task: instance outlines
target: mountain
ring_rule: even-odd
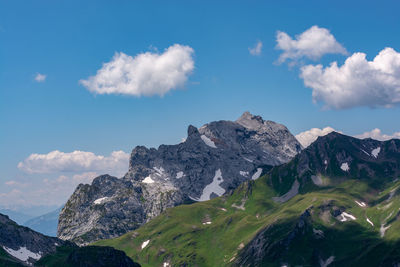
[[[79,185],[60,213],[58,229],[58,235],[61,239],[74,241],[80,244],[86,244],[100,239],[116,237],[135,229],[158,215],[166,209],[185,203],[208,200],[222,195],[233,190],[245,181],[257,179],[262,173],[262,168],[268,169],[272,166],[284,163],[288,161],[301,151],[301,146],[285,126],[271,121],[266,121],[259,117],[246,112],[236,121],[218,121],[207,124],[198,129],[193,126],[189,126],[187,139],[182,143],[175,145],[161,145],[158,149],[139,146],[132,150],[129,166],[129,170],[123,178],[118,178],[107,175],[103,175],[94,179],[91,185]]]
[[[12,267],[13,266],[41,266],[52,267],[65,266],[106,267],[140,267],[140,265],[134,262],[123,252],[110,247],[100,247],[96,246],[80,247],[71,242],[62,240],[55,237],[48,237],[32,230],[27,227],[20,226],[10,219],[7,215],[0,214],[0,266]]]
[[[57,247],[68,243],[55,237],[49,237],[36,232],[26,227],[21,226],[11,220],[6,215],[0,214],[0,246],[3,250],[1,254],[6,255],[15,262],[31,265],[45,255],[55,252]]]
[[[125,251],[128,256],[146,266],[347,266],[399,266],[400,256],[400,140],[391,140],[383,142],[370,139],[361,140],[336,133],[332,133],[318,139],[287,163],[273,168],[259,179],[246,181],[234,191],[209,201],[180,206],[169,209],[139,228],[118,238],[96,241],[96,245],[111,246]]]
[[[53,211],[37,217],[30,219],[23,224],[23,225],[28,227],[36,231],[48,236],[57,236],[57,229],[59,213],[60,213],[62,207],[59,208]]]
[[[22,224],[26,221],[29,220],[35,216],[31,215],[30,215],[20,212],[9,209],[0,209],[0,213],[6,215],[10,218],[16,222],[20,224]]]

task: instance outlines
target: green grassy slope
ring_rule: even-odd
[[[186,265],[191,266],[216,266],[235,265],[238,255],[260,230],[270,227],[272,233],[270,237],[275,243],[286,238],[303,212],[312,206],[311,227],[324,232],[324,237],[320,240],[313,237],[313,232],[298,245],[293,245],[288,254],[277,258],[271,257],[272,262],[286,261],[293,264],[303,264],[311,261],[314,249],[308,244],[312,241],[320,247],[324,258],[334,255],[337,262],[349,262],[367,250],[376,251],[385,250],[400,238],[399,224],[397,217],[400,206],[400,198],[396,195],[388,202],[390,191],[400,186],[400,182],[395,182],[387,190],[376,196],[370,195],[364,183],[356,180],[345,181],[333,189],[329,187],[312,192],[298,195],[285,203],[279,204],[270,199],[277,193],[268,185],[269,176],[265,176],[254,182],[248,182],[239,187],[232,196],[214,199],[210,201],[180,206],[169,210],[137,230],[115,239],[99,241],[95,245],[106,245],[125,251],[127,255],[144,266],[160,266],[165,262],[170,262],[174,266]],[[345,209],[347,213],[357,217],[354,221],[341,222],[332,215],[334,207]],[[380,227],[385,221],[391,225],[382,239],[380,235]],[[361,207],[354,200],[375,204],[373,206]],[[142,243],[150,239],[147,246],[142,250]],[[367,222],[366,217],[372,222],[374,226]],[[212,224],[203,224],[209,220]],[[244,210],[240,208],[244,202]],[[358,244],[366,244],[364,248]],[[368,199],[362,198],[364,194]]]
[[[399,219],[400,199],[398,192],[400,188],[399,173],[400,158],[397,149],[400,145],[398,141],[381,143],[373,140],[362,141],[336,134],[332,134],[321,139],[305,150],[289,163],[272,169],[269,173],[256,181],[245,182],[230,195],[199,203],[172,208],[138,229],[115,239],[98,241],[96,245],[113,247],[125,251],[127,255],[144,266],[161,266],[165,263],[169,263],[173,266],[279,266],[285,265],[322,266],[329,264],[340,266],[386,266],[395,262],[400,262],[400,223]],[[283,203],[273,202],[273,197],[281,196],[290,190],[296,180],[300,183],[298,195]],[[360,149],[374,148],[382,145],[381,155],[377,160]],[[349,162],[350,171],[341,170],[340,165],[343,159]],[[324,185],[315,185],[311,177],[319,175]],[[141,247],[148,241],[147,247]],[[327,157],[330,161],[325,163]]]

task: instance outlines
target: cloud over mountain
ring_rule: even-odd
[[[114,175],[121,175],[128,169],[129,154],[122,151],[114,151],[108,156],[97,155],[92,152],[78,151],[67,153],[56,150],[45,154],[32,154],[23,161],[18,164],[18,168],[27,173],[45,173],[68,172],[91,172],[95,171],[113,174]]]
[[[323,136],[328,134],[331,132],[335,131],[341,133],[343,132],[339,131],[338,131],[333,128],[328,126],[322,129],[317,128],[313,128],[295,135],[296,138],[305,149],[307,147],[316,140],[319,136]],[[373,129],[373,130],[356,135],[352,136],[361,139],[370,138],[381,141],[384,141],[392,139],[400,139],[400,132],[396,132],[390,135],[386,134],[383,134],[381,130],[377,128]]]
[[[400,139],[400,132],[396,132],[391,135],[383,134],[380,129],[376,128],[368,132],[364,132],[364,133],[359,135],[355,135],[355,137],[362,139],[366,138],[370,138],[382,141],[384,141],[392,139]]]
[[[322,129],[317,128],[313,128],[311,129],[300,133],[295,136],[296,138],[299,142],[304,148],[308,147],[311,143],[315,141],[319,136],[323,136],[328,134],[336,130],[329,126]]]
[[[147,52],[139,54],[134,57],[125,54],[121,52],[115,54],[111,61],[103,64],[102,68],[98,70],[96,75],[92,76],[85,80],[80,80],[80,83],[93,93],[98,94],[120,94],[138,96],[150,96],[157,95],[162,96],[171,90],[183,87],[189,76],[194,69],[193,48],[177,44],[174,44],[166,49],[163,53],[155,53]]]

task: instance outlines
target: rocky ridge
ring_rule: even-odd
[[[0,247],[12,258],[16,260],[16,261],[25,265],[31,265],[44,256],[55,252],[57,247],[65,244],[66,242],[55,237],[46,236],[34,231],[27,227],[20,226],[9,218],[9,217],[0,213]]]
[[[129,166],[129,170],[124,177],[120,178],[104,175],[95,178],[91,185],[79,185],[60,213],[58,229],[58,235],[61,239],[74,241],[82,245],[100,239],[116,237],[136,228],[158,215],[166,209],[181,204],[196,201],[204,201],[221,195],[236,188],[242,182],[260,177],[264,166],[274,166],[287,162],[301,151],[301,146],[285,126],[271,121],[265,121],[259,116],[255,116],[246,112],[236,121],[218,121],[209,123],[199,128],[189,125],[187,139],[182,143],[175,145],[161,145],[158,149],[139,146],[132,150]]]

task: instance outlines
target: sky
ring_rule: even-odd
[[[155,148],[162,144],[176,144],[186,137],[188,125],[200,126],[214,120],[234,120],[246,111],[283,124],[306,146],[317,136],[333,130],[362,138],[371,137],[383,140],[400,137],[400,21],[398,1],[102,1],[0,1],[0,207],[14,208],[43,205],[62,205],[80,182],[89,183],[97,175],[105,173],[121,176],[128,170],[129,153],[137,144]]]

